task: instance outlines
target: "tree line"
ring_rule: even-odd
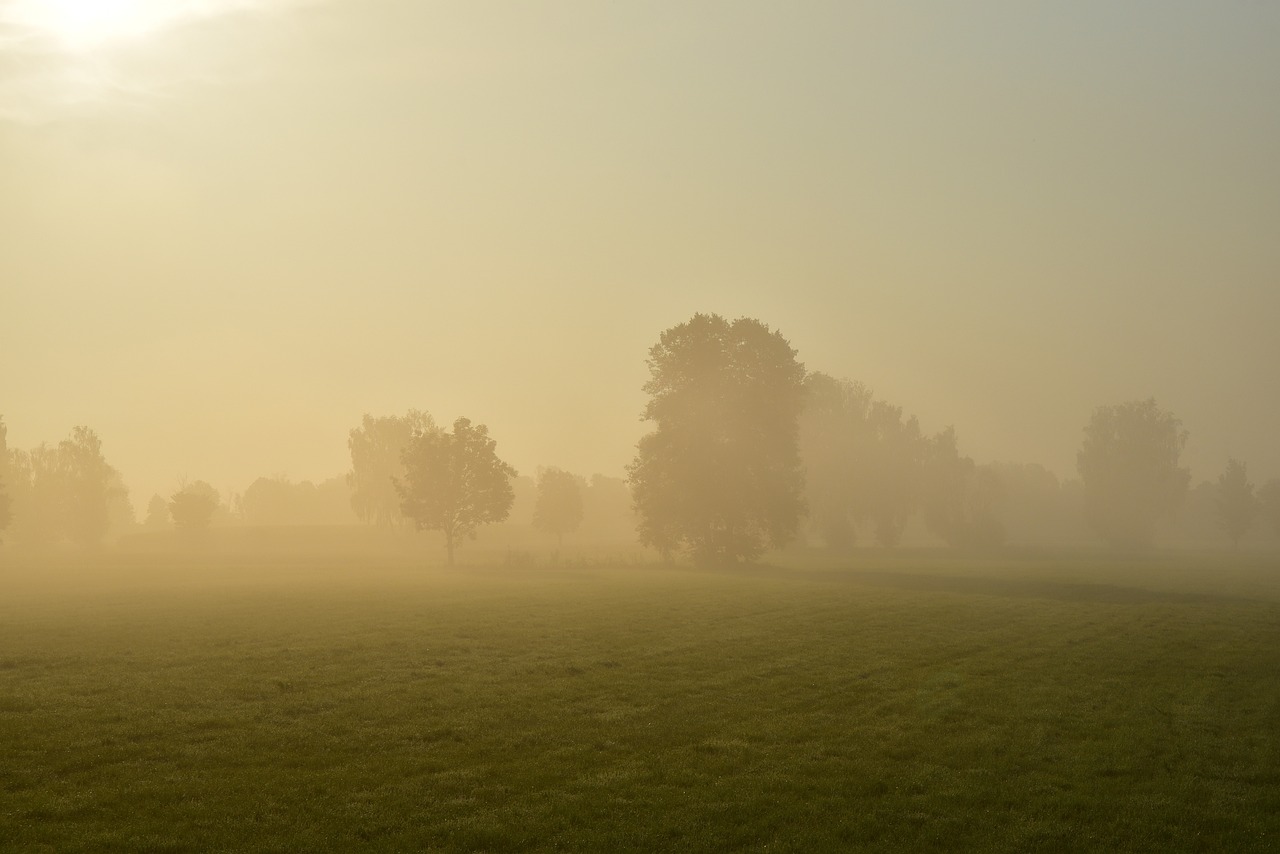
[[[1231,459],[1217,481],[1190,488],[1190,471],[1179,463],[1188,435],[1176,417],[1149,399],[1099,407],[1087,421],[1077,459],[1078,480],[1063,482],[1036,464],[979,464],[962,453],[953,427],[927,436],[916,419],[859,383],[807,370],[782,334],[756,319],[700,314],[664,332],[649,351],[644,420],[653,427],[639,442],[625,480],[597,475],[590,480],[552,467],[525,478],[501,458],[486,426],[459,417],[447,430],[422,410],[399,416],[365,416],[347,437],[352,469],[344,476],[316,484],[261,477],[227,503],[207,481],[182,482],[172,496],[152,496],[142,528],[197,532],[216,524],[289,525],[356,521],[391,529],[408,525],[440,533],[450,564],[457,549],[483,526],[507,520],[520,492],[532,508],[528,523],[561,545],[585,521],[619,539],[631,535],[666,558],[684,556],[700,563],[735,563],[806,538],[834,550],[850,549],[866,536],[882,547],[897,546],[911,523],[953,547],[996,549],[1013,533],[1018,540],[1068,538],[1076,522],[1118,549],[1149,547],[1161,526],[1189,505],[1197,519],[1209,519],[1234,546],[1265,513],[1280,533],[1280,478],[1255,489],[1243,462]],[[113,531],[136,527],[122,476],[106,462],[97,434],[82,425],[58,444],[10,450],[0,416],[0,528],[25,544],[98,546]]]

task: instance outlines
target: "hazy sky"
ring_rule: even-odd
[[[1250,2],[689,3],[163,0],[0,2],[0,407],[16,447],[62,439],[76,423],[93,426],[140,504],[185,476],[238,492],[260,474],[318,479],[346,471],[346,433],[362,416],[423,408],[445,423],[462,414],[489,425],[504,457],[528,474],[541,464],[620,475],[640,434],[646,352],[661,331],[699,311],[758,317],[784,332],[809,368],[859,380],[918,416],[927,432],[952,424],[974,458],[1037,461],[1071,475],[1083,425],[1096,405],[1153,395],[1191,430],[1188,458],[1197,480],[1217,475],[1230,454],[1246,460],[1255,481],[1280,474],[1280,3]]]

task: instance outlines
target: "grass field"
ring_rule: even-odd
[[[734,574],[651,567],[425,568],[395,561],[112,558],[35,568],[10,560],[0,570],[0,848],[17,851],[628,850],[1280,851],[1280,563],[1273,558],[1153,557],[1121,562],[1094,556],[970,561],[920,553],[842,562],[807,558]]]

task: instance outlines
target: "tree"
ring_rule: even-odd
[[[183,485],[171,498],[168,507],[175,528],[193,534],[203,532],[209,527],[214,515],[220,506],[221,500],[216,490],[205,481],[198,480],[193,483]]]
[[[1276,534],[1280,535],[1280,478],[1269,479],[1258,492],[1260,508],[1270,520]]]
[[[1254,485],[1247,480],[1246,464],[1233,458],[1228,461],[1225,471],[1218,479],[1216,493],[1216,508],[1220,525],[1231,539],[1233,548],[1238,547],[1239,540],[1252,526],[1258,511],[1258,499],[1254,492]]]
[[[7,444],[7,427],[4,423],[2,414],[0,416],[0,533],[4,532],[8,527],[12,519],[11,500],[5,485],[8,474],[9,462],[9,454]]]
[[[570,473],[556,468],[547,468],[539,472],[537,482],[537,496],[533,520],[534,528],[557,537],[557,551],[562,547],[564,534],[578,529],[583,519],[584,506],[583,499],[583,487],[581,479]]]
[[[348,443],[352,462],[352,471],[346,476],[351,488],[351,505],[362,521],[383,526],[399,525],[403,520],[401,498],[394,481],[403,480],[405,471],[402,461],[404,449],[415,435],[437,429],[430,414],[411,409],[406,415],[379,417],[364,414],[361,426],[350,431]]]
[[[1085,438],[1077,459],[1077,467],[1083,482],[1087,518],[1097,534],[1114,547],[1145,547],[1152,543],[1156,520],[1174,515],[1183,500],[1190,480],[1189,469],[1177,465],[1188,435],[1177,418],[1159,408],[1153,398],[1097,408],[1085,430]]]
[[[642,416],[657,428],[639,441],[637,456],[628,469],[642,542],[667,556],[683,550],[701,564],[732,563],[756,558],[769,546],[780,547],[794,537],[804,510],[804,478],[797,447],[797,419],[804,401],[804,371],[787,339],[758,320],[743,318],[730,322],[717,315],[698,314],[688,321],[663,332],[649,354],[650,379],[643,388],[651,396]]]
[[[1001,545],[1004,539],[1004,528],[996,516],[995,507],[1000,488],[998,477],[990,468],[978,468],[971,458],[959,455],[955,430],[950,427],[928,441],[923,473],[923,521],[929,531],[952,546],[972,548],[992,548]]]
[[[866,515],[865,489],[873,437],[868,418],[873,399],[870,390],[861,384],[815,372],[805,378],[805,402],[799,421],[799,445],[805,470],[805,496],[811,524],[829,548],[848,549],[856,543],[856,522]]]
[[[396,488],[402,498],[401,508],[404,516],[413,520],[419,530],[437,530],[444,534],[449,566],[454,566],[454,548],[463,537],[473,537],[478,526],[505,520],[515,499],[510,479],[517,476],[515,469],[497,457],[495,440],[489,437],[487,427],[473,424],[466,418],[457,418],[450,433],[433,427],[416,431],[403,450],[404,479],[395,481]]]
[[[148,506],[144,526],[148,530],[163,530],[170,527],[169,506],[163,497],[155,493],[150,500]]]

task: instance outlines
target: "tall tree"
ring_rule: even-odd
[[[960,455],[954,429],[949,427],[928,441],[923,471],[923,521],[929,531],[950,545],[971,548],[992,548],[1000,545],[1004,539],[1004,529],[996,515],[996,502],[1000,488],[998,477],[991,468],[979,468],[970,457]]]
[[[449,566],[453,566],[455,549],[461,539],[473,536],[478,526],[504,520],[510,511],[515,496],[510,481],[518,475],[515,469],[497,457],[495,440],[489,437],[487,427],[473,424],[466,418],[457,418],[451,433],[435,428],[416,431],[405,447],[402,455],[405,477],[396,481],[404,516],[414,521],[419,530],[438,530],[444,534]]]
[[[1083,481],[1087,518],[1097,534],[1114,547],[1143,547],[1152,544],[1156,520],[1173,515],[1182,503],[1190,480],[1190,471],[1178,464],[1188,436],[1176,417],[1158,407],[1154,398],[1097,408],[1085,430],[1085,438],[1077,459],[1077,467]]]
[[[874,437],[868,419],[872,401],[872,392],[860,383],[836,379],[819,371],[806,376],[804,405],[799,421],[799,446],[805,471],[805,495],[811,525],[829,548],[845,550],[856,543],[856,522],[865,516],[868,509],[865,492]]]
[[[101,442],[95,433],[87,427],[77,425],[69,438],[60,443],[58,450],[60,473],[66,480],[64,491],[64,524],[67,537],[82,546],[92,547],[101,544],[111,524],[112,506],[121,496],[123,486],[116,471],[107,464],[101,449]]]
[[[558,468],[546,468],[539,472],[537,480],[537,496],[533,520],[534,528],[557,537],[557,550],[562,547],[564,534],[577,530],[582,523],[584,507],[582,479]]]
[[[649,354],[650,379],[643,389],[651,396],[642,417],[657,424],[655,430],[642,438],[629,472],[642,542],[667,555],[683,550],[703,565],[756,559],[769,546],[781,546],[794,537],[804,508],[804,477],[797,448],[797,419],[803,404],[804,369],[786,338],[757,320],[743,318],[730,322],[717,315],[698,314],[688,321],[663,332]]]
[[[351,472],[347,476],[351,489],[351,505],[362,521],[383,526],[394,526],[403,522],[401,497],[395,486],[395,481],[404,479],[405,471],[402,460],[404,450],[414,436],[437,429],[431,415],[417,410],[410,410],[406,415],[378,417],[364,414],[361,426],[350,431],[348,443],[352,464]]]
[[[1253,526],[1258,510],[1258,499],[1254,491],[1254,485],[1248,481],[1245,463],[1233,458],[1228,461],[1225,471],[1218,478],[1216,492],[1216,506],[1219,523],[1232,541],[1233,548],[1238,547],[1239,539]]]

